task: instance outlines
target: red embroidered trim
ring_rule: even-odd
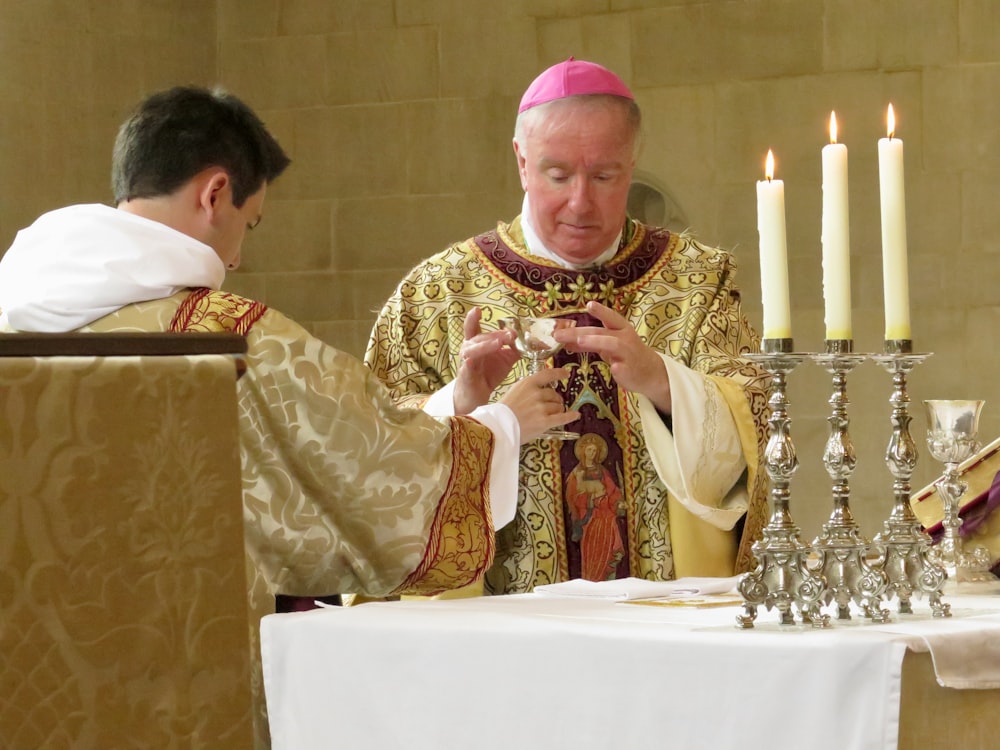
[[[488,429],[473,420],[458,417],[450,420],[453,464],[448,486],[438,504],[423,559],[420,564],[395,593],[437,594],[442,591],[467,585],[481,579],[493,561],[495,552],[495,539],[488,495],[489,470],[493,452],[493,440],[483,440]]]
[[[266,305],[231,293],[203,288],[197,288],[182,303],[172,319],[169,330],[173,332],[234,332],[245,336],[268,309]]]

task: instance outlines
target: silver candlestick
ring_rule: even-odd
[[[961,523],[959,512],[960,500],[968,488],[968,483],[963,480],[958,468],[959,464],[973,455],[980,448],[977,438],[979,418],[985,401],[979,400],[925,400],[928,427],[927,442],[929,451],[935,459],[945,464],[945,473],[936,483],[943,508],[943,537],[931,552],[933,559],[943,566],[949,577],[944,589],[956,592],[961,584],[997,583],[997,578],[990,571],[990,558],[986,549],[981,546],[967,551],[959,534]]]
[[[912,613],[911,597],[915,591],[927,594],[934,618],[951,616],[950,605],[940,601],[947,572],[929,556],[931,539],[923,530],[910,505],[910,480],[917,461],[917,451],[909,431],[910,416],[908,412],[909,399],[906,388],[907,375],[914,367],[927,359],[931,354],[913,354],[911,340],[886,340],[885,353],[871,357],[893,375],[893,390],[890,400],[893,430],[885,455],[885,461],[894,478],[893,484],[894,504],[881,532],[873,539],[872,550],[878,554],[879,561],[888,578],[887,597],[897,596],[899,613]]]
[[[819,556],[825,587],[822,598],[825,605],[836,602],[838,619],[849,620],[852,600],[873,622],[886,622],[890,613],[878,606],[889,580],[881,567],[872,567],[866,559],[867,545],[849,505],[849,478],[856,466],[857,458],[848,431],[849,422],[847,407],[849,403],[846,387],[848,373],[868,357],[864,354],[853,354],[851,339],[825,341],[825,354],[813,354],[811,358],[833,376],[833,392],[828,402],[831,406],[830,432],[823,455],[823,463],[832,481],[833,509],[819,536],[813,541],[813,548]]]
[[[772,515],[759,540],[751,547],[758,563],[756,569],[741,576],[737,587],[743,597],[745,614],[737,615],[737,625],[742,628],[753,628],[759,605],[779,609],[781,625],[794,624],[793,604],[798,608],[802,621],[816,627],[829,627],[829,616],[821,613],[819,603],[824,587],[822,578],[808,567],[809,549],[799,540],[799,529],[793,521],[789,509],[789,484],[798,462],[789,432],[790,420],[787,413],[786,375],[809,355],[792,353],[792,339],[764,339],[760,354],[745,355],[747,359],[757,363],[772,374],[769,401],[771,412],[769,420],[770,434],[764,457],[771,486]]]

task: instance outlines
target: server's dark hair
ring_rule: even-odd
[[[112,163],[112,187],[116,203],[138,198],[149,198],[172,194],[204,169],[215,166],[224,169],[230,176],[234,206],[240,207],[265,184],[277,178],[290,163],[290,159],[253,110],[239,99],[219,88],[211,89],[190,86],[174,88],[154,94],[146,99],[120,127],[114,147]]]

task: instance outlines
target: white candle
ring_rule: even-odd
[[[835,114],[831,112],[830,125],[830,143],[822,148],[822,191],[823,203],[821,236],[826,335],[826,340],[852,339],[848,189],[848,162],[846,145],[837,142],[837,125]]]
[[[773,179],[774,167],[774,157],[769,149],[766,164],[766,180],[757,182],[758,225],[763,315],[763,339],[792,339],[790,317],[783,181]]]
[[[885,340],[911,340],[909,309],[904,180],[903,142],[894,136],[894,115],[891,103],[888,108],[887,129],[888,137],[878,141],[879,175],[883,261],[883,280],[885,315]]]

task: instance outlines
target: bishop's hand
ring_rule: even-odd
[[[476,306],[470,310],[464,321],[464,338],[460,351],[460,365],[456,377],[453,398],[455,414],[463,415],[488,402],[493,392],[508,374],[520,355],[514,347],[514,332],[507,330],[483,332],[480,325],[482,310]]]
[[[673,413],[669,382],[665,364],[657,352],[645,344],[632,325],[620,314],[608,307],[593,300],[587,306],[587,312],[601,322],[603,326],[579,326],[556,331],[553,336],[563,344],[567,351],[595,353],[607,363],[616,382],[625,389],[645,396],[650,399],[658,411],[667,415]]]
[[[575,410],[567,410],[559,393],[553,386],[556,382],[569,376],[569,371],[564,368],[547,368],[519,380],[507,391],[500,402],[512,410],[520,425],[520,440],[522,444],[544,436],[549,430],[556,429],[580,418],[580,413]]]

